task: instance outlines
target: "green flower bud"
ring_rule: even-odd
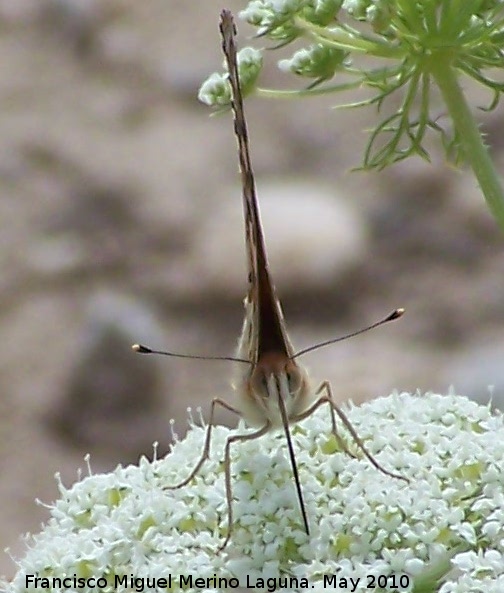
[[[343,66],[347,53],[342,50],[326,46],[321,44],[317,44],[298,51],[289,59],[279,61],[278,65],[281,70],[291,72],[305,77],[317,79],[317,83],[332,78],[337,70]]]
[[[262,69],[263,61],[261,51],[251,47],[246,47],[238,52],[237,56],[238,68],[240,79],[242,93],[244,97],[251,94],[255,89],[258,77]]]
[[[248,4],[247,8],[239,13],[240,18],[244,20],[258,29],[257,36],[267,36],[271,39],[279,41],[283,44],[287,44],[296,38],[301,35],[301,30],[295,26],[294,18],[301,9],[303,3],[299,0],[254,0]]]
[[[245,97],[253,92],[255,88],[257,80],[262,68],[262,55],[260,51],[250,47],[246,47],[237,53],[237,61],[242,93],[243,97]],[[206,79],[201,86],[198,95],[198,99],[202,102],[213,107],[225,107],[230,105],[232,93],[227,74],[218,73],[214,73]]]
[[[301,16],[308,21],[319,26],[325,26],[334,21],[342,5],[343,0],[311,0],[301,9]]]
[[[231,89],[226,76],[222,74],[215,72],[208,77],[202,84],[198,93],[198,98],[201,102],[213,107],[229,105],[231,100]]]

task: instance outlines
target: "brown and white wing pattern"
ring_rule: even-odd
[[[278,352],[289,358],[294,354],[293,349],[286,332],[284,319],[270,274],[253,173],[251,165],[247,126],[245,119],[236,59],[236,47],[234,43],[234,24],[231,18],[225,18],[223,13],[222,29],[225,56],[229,56],[228,63],[229,81],[232,88],[232,103],[234,114],[235,133],[237,138],[242,184],[242,188],[249,287],[245,303],[246,309],[246,317],[251,319],[251,328],[247,328],[240,354],[256,365],[263,355],[269,352]]]

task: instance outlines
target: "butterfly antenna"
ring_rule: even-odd
[[[141,354],[154,354],[177,358],[200,360],[212,360],[227,361],[251,364],[249,360],[233,357],[210,356],[200,355],[196,355],[176,353],[152,349],[142,344],[132,344],[132,350]]]
[[[307,353],[321,348],[356,336],[369,331],[382,325],[400,318],[404,314],[405,310],[401,308],[396,309],[385,318],[366,327],[357,331],[348,334],[343,336],[325,341],[311,346],[301,350],[294,354],[291,358],[294,359]]]

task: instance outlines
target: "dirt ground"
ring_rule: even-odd
[[[212,396],[231,398],[229,363],[147,358],[132,354],[130,344],[138,341],[180,352],[232,355],[240,329],[246,278],[236,154],[230,116],[210,117],[208,109],[196,101],[199,83],[222,64],[217,26],[221,3],[213,1],[134,0],[0,0],[0,142],[0,247],[0,379],[2,387],[0,402],[0,547],[22,554],[24,531],[36,532],[49,513],[45,505],[58,496],[54,474],[58,471],[67,486],[76,479],[89,451],[93,472],[104,471],[151,454],[154,440],[166,452],[170,439],[169,418],[175,418],[178,433],[185,431],[187,406],[206,408]],[[494,401],[503,396],[504,263],[503,240],[470,173],[447,166],[433,141],[431,165],[415,158],[380,173],[350,172],[360,162],[373,112],[332,110],[338,96],[285,102],[252,98],[247,104],[253,158],[272,267],[294,342],[299,348],[360,328],[399,306],[406,308],[405,318],[390,326],[306,356],[313,377],[330,379],[339,400],[357,402],[387,394],[392,389],[446,391],[451,383],[463,395],[488,399],[488,384],[495,385]],[[502,116],[498,110],[481,121],[496,164],[502,167]],[[267,55],[264,85],[278,84],[274,52]],[[0,555],[0,573],[11,577],[16,567],[6,553]],[[226,6],[238,12],[244,2],[229,0]],[[240,44],[252,31],[240,25]]]

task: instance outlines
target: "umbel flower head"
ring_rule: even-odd
[[[6,593],[46,591],[221,591],[228,581],[228,590],[239,586],[267,590],[292,591],[307,587],[315,591],[373,589],[451,593],[474,592],[496,593],[504,591],[504,424],[502,416],[493,414],[490,408],[456,396],[393,394],[347,411],[357,431],[382,465],[409,478],[409,484],[377,472],[366,459],[352,458],[338,449],[338,442],[331,435],[329,414],[322,408],[292,429],[295,449],[312,535],[304,533],[282,432],[274,432],[256,440],[237,444],[232,455],[234,527],[229,545],[219,554],[215,553],[225,535],[227,515],[222,461],[225,439],[235,431],[216,427],[209,459],[191,483],[177,491],[162,489],[185,478],[200,457],[205,430],[195,425],[164,459],[141,460],[138,466],[119,467],[108,475],[89,475],[68,489],[60,483],[60,499],[50,507],[51,517],[40,533],[31,537],[25,557],[18,561],[18,571],[12,582],[2,584]],[[35,584],[34,577],[48,578]],[[73,579],[85,579],[79,587]]]
[[[257,89],[255,83],[262,67],[262,56],[257,50],[251,57],[255,65],[255,81],[245,89],[245,96],[255,90],[260,94],[279,97],[337,92],[368,87],[373,96],[343,106],[355,107],[375,104],[380,109],[392,95],[402,90],[403,100],[399,111],[395,102],[390,116],[385,116],[372,132],[363,163],[365,167],[380,168],[414,154],[429,158],[422,142],[428,130],[440,132],[450,154],[455,155],[464,145],[458,129],[451,139],[439,125],[439,110],[431,108],[434,86],[439,87],[452,117],[460,116],[455,111],[456,74],[468,77],[489,89],[493,97],[490,108],[496,107],[504,84],[487,73],[502,67],[504,46],[504,1],[496,0],[250,0],[239,16],[257,29],[257,37],[269,39],[278,48],[299,39],[303,45],[290,58],[278,61],[279,69],[313,80],[305,90],[287,92]],[[202,98],[209,105],[224,106],[231,97],[224,87],[217,88],[215,74],[204,83],[205,92]],[[318,86],[334,78],[335,84]]]
[[[415,155],[428,160],[427,137],[437,135],[447,156],[457,163],[464,161],[470,165],[493,215],[504,231],[504,190],[486,149],[483,137],[463,89],[466,80],[481,86],[489,93],[486,110],[493,110],[498,104],[504,88],[502,69],[504,61],[504,0],[249,0],[238,16],[255,28],[261,43],[273,49],[297,42],[295,51],[290,57],[279,61],[280,70],[300,77],[305,88],[298,90],[266,89],[257,85],[263,58],[259,52],[252,55],[254,75],[253,83],[244,88],[244,96],[253,92],[264,97],[291,98],[352,91],[351,100],[338,101],[338,107],[363,107],[373,105],[377,108],[377,120],[371,129],[362,161],[362,168],[381,169],[393,163]],[[203,84],[202,101],[221,108],[229,104],[230,94],[224,77],[213,76]]]

